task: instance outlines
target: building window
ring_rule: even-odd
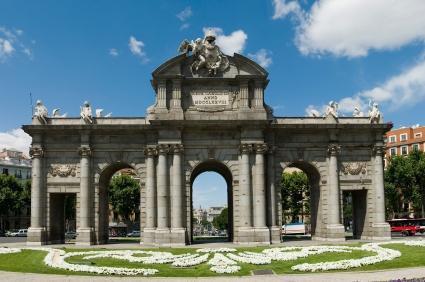
[[[395,148],[390,148],[390,156],[395,156],[397,153],[397,149]]]
[[[413,150],[415,150],[419,151],[420,149],[420,145],[418,144],[413,144],[412,147]]]
[[[7,168],[3,168],[2,171],[3,174],[8,175],[9,174],[9,170]]]
[[[396,141],[396,137],[394,134],[393,136],[389,136],[389,143],[395,143]]]
[[[400,137],[400,141],[403,142],[401,141],[406,141],[407,139],[407,133],[403,133],[405,134],[401,134]]]
[[[414,136],[414,138],[421,138],[422,137],[422,133],[420,131],[419,133],[415,133]]]
[[[402,146],[401,149],[401,155],[407,155],[408,153],[408,146]]]
[[[22,174],[21,170],[17,170],[15,173],[15,177],[18,178],[22,178]]]

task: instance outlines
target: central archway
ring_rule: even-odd
[[[193,204],[193,184],[196,178],[201,174],[205,172],[215,172],[223,177],[227,185],[227,196],[228,218],[228,241],[233,242],[233,229],[234,231],[233,222],[233,194],[232,183],[233,179],[232,174],[230,170],[227,166],[220,162],[215,160],[208,160],[197,165],[193,170],[190,176],[190,241],[193,245],[194,241],[193,236],[193,213],[194,209]]]

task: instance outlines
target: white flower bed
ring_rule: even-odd
[[[0,254],[8,254],[21,252],[21,249],[17,248],[16,248],[0,247]]]
[[[66,262],[66,258],[81,256],[85,260],[103,258],[110,258],[143,264],[170,264],[176,267],[188,267],[198,265],[207,262],[211,271],[218,273],[237,273],[241,268],[237,263],[246,263],[258,265],[269,264],[273,261],[288,261],[328,252],[348,253],[356,250],[373,252],[375,255],[354,259],[347,259],[330,262],[306,263],[294,265],[291,270],[306,271],[322,271],[348,269],[395,259],[402,254],[398,251],[382,246],[390,244],[403,244],[409,246],[425,247],[425,240],[412,240],[406,241],[399,240],[377,243],[371,243],[365,244],[360,247],[338,246],[283,247],[266,249],[259,253],[246,251],[235,254],[236,249],[230,248],[210,248],[198,249],[195,254],[188,253],[174,256],[171,252],[162,252],[134,250],[96,251],[74,252],[66,252],[60,249],[28,247],[22,248],[12,248],[0,247],[0,254],[16,253],[26,250],[47,251],[43,262],[50,267],[71,271],[113,275],[152,275],[158,273],[158,269],[142,268],[109,267],[75,264]],[[211,259],[210,254],[214,254]]]
[[[205,262],[208,260],[209,254],[207,253],[208,254],[201,255],[197,254],[185,256],[177,259],[172,263],[173,266],[180,267],[188,267],[197,265]]]
[[[197,249],[196,252],[205,253],[221,253],[236,252],[237,250],[233,248],[204,248],[200,249]]]
[[[224,255],[220,253],[215,253],[214,257],[207,262],[207,264],[211,266],[210,270],[214,272],[222,274],[225,273],[233,273],[238,272],[241,268],[242,267],[238,266],[236,262],[230,259]]]
[[[238,253],[238,255],[230,253],[226,255],[232,259],[242,263],[246,263],[250,264],[259,265],[270,264],[272,259],[260,253],[250,253],[246,252],[244,253]]]

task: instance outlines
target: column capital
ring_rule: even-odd
[[[263,143],[259,143],[261,144],[254,144],[254,149],[257,154],[265,154],[267,152],[268,148],[267,144]]]
[[[88,146],[82,146],[78,148],[78,152],[81,157],[90,157],[92,155],[92,151],[90,147]]]
[[[159,155],[163,155],[168,153],[170,149],[170,146],[167,144],[159,144],[157,147],[157,151]]]
[[[42,158],[44,155],[44,151],[42,147],[37,147],[31,146],[29,152],[30,157],[33,158]]]
[[[175,154],[179,154],[183,152],[184,151],[184,147],[183,144],[174,144],[170,146],[170,151]]]
[[[383,156],[385,151],[385,146],[381,145],[374,145],[372,148],[372,154],[375,156]]]
[[[333,143],[328,145],[328,149],[327,150],[329,155],[332,156],[336,156],[340,153],[341,149],[341,146],[337,144]]]
[[[252,144],[242,144],[241,143],[240,148],[241,153],[246,154],[250,153],[252,150]]]
[[[157,151],[156,146],[146,146],[144,150],[144,152],[145,156],[152,157],[156,155],[157,153]]]

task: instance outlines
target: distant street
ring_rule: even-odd
[[[0,243],[9,243],[24,242],[26,241],[26,237],[0,237]]]

